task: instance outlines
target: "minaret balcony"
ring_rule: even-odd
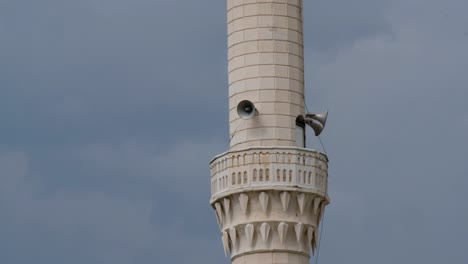
[[[212,202],[220,198],[234,193],[250,191],[272,190],[299,191],[307,193],[312,193],[327,197],[328,158],[325,154],[311,149],[292,147],[252,147],[249,148],[226,152],[215,157],[210,163],[211,171],[211,184]]]

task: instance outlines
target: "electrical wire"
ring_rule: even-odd
[[[321,241],[323,234],[325,215],[325,206],[323,209],[323,214],[322,218],[321,223],[319,234],[319,240],[317,246],[317,253],[315,261],[315,264],[318,264],[319,256]],[[325,148],[319,136],[320,143],[322,144],[322,145],[325,155],[327,155]],[[328,184],[327,184],[325,192],[325,197],[328,197]]]
[[[321,241],[323,234],[324,225],[325,215],[325,206],[323,209],[323,213],[319,235],[319,239],[317,247],[317,253],[315,261],[315,264],[318,264],[319,256]],[[319,135],[318,137],[323,149],[324,153],[328,156],[324,145]],[[327,184],[325,192],[325,197],[328,197],[328,184]]]
[[[303,96],[304,102],[305,107],[308,114],[310,112],[308,108],[307,104],[305,100],[305,96]]]
[[[233,137],[234,137],[237,130],[241,124],[244,124],[244,122],[240,122],[236,127],[234,131],[231,135],[229,141],[230,143]]]
[[[328,156],[327,152],[323,143],[320,137],[321,136],[317,136],[321,145],[323,150],[326,156],[327,155]]]
[[[315,261],[315,264],[318,264],[319,256],[321,241],[323,233],[324,224],[325,214],[325,207],[323,210],[323,215],[322,219],[321,224],[319,235],[319,239],[317,247],[317,253]]]
[[[315,264],[318,264],[320,248],[322,238],[323,234],[325,215],[325,206],[323,209],[323,214],[322,218],[321,223],[319,234],[319,240],[317,246],[317,254],[315,260]],[[326,149],[320,137],[321,136],[317,136],[324,152],[326,156],[327,155],[328,156]],[[327,197],[328,195],[328,183],[325,192],[325,196]]]

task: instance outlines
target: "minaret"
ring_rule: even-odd
[[[325,154],[305,148],[304,70],[303,51],[302,0],[227,0],[229,97],[230,150],[215,157],[211,162],[211,204],[216,213],[225,252],[235,264],[303,264],[309,263],[310,253],[316,250],[319,237],[319,225],[325,206],[329,201],[327,194],[327,158]]]

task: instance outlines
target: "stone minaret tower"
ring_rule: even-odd
[[[304,103],[304,79],[302,13],[302,0],[227,0],[229,97],[230,150],[215,157],[211,163],[211,204],[215,211],[221,232],[225,253],[230,255],[233,264],[302,264],[309,263],[310,253],[315,251],[319,237],[319,224],[324,208],[328,204],[327,189],[327,157],[322,153],[305,148],[305,126],[302,118],[305,114]],[[257,113],[249,119],[241,119],[238,113],[238,104],[246,100],[253,102]]]

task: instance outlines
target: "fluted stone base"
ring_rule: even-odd
[[[233,259],[232,263],[235,264],[309,264],[309,257],[305,255],[293,253],[285,252],[264,252],[262,253],[256,253],[239,256]]]

